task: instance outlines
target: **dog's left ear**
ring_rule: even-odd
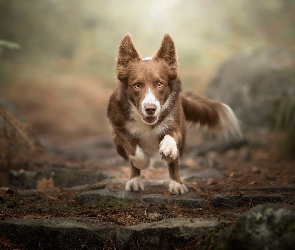
[[[153,60],[161,60],[165,61],[168,65],[171,71],[172,75],[175,75],[176,78],[177,74],[177,68],[178,64],[177,60],[177,56],[174,43],[171,37],[167,34],[165,34],[163,38],[161,46],[158,51],[157,51],[153,57]]]

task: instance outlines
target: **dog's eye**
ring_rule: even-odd
[[[141,89],[139,88],[141,87],[140,83],[135,83],[133,86],[135,90]]]
[[[159,88],[163,87],[163,83],[162,82],[158,82],[158,88]]]

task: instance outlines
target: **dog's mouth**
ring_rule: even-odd
[[[142,118],[145,123],[146,121],[146,123],[151,125],[155,123],[157,121],[158,117],[156,116],[143,116]]]

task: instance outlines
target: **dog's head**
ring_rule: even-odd
[[[175,84],[177,77],[177,58],[174,44],[170,36],[166,34],[159,49],[152,57],[142,58],[134,46],[130,35],[128,33],[123,39],[120,44],[117,59],[117,77],[120,82],[121,86],[131,105],[137,109],[142,119],[146,124],[153,125],[157,123],[162,113],[167,109],[173,98],[180,90],[180,82]]]

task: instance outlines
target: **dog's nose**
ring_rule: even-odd
[[[143,107],[145,108],[145,112],[149,115],[154,115],[155,112],[157,108],[156,105],[152,104],[147,104]]]

